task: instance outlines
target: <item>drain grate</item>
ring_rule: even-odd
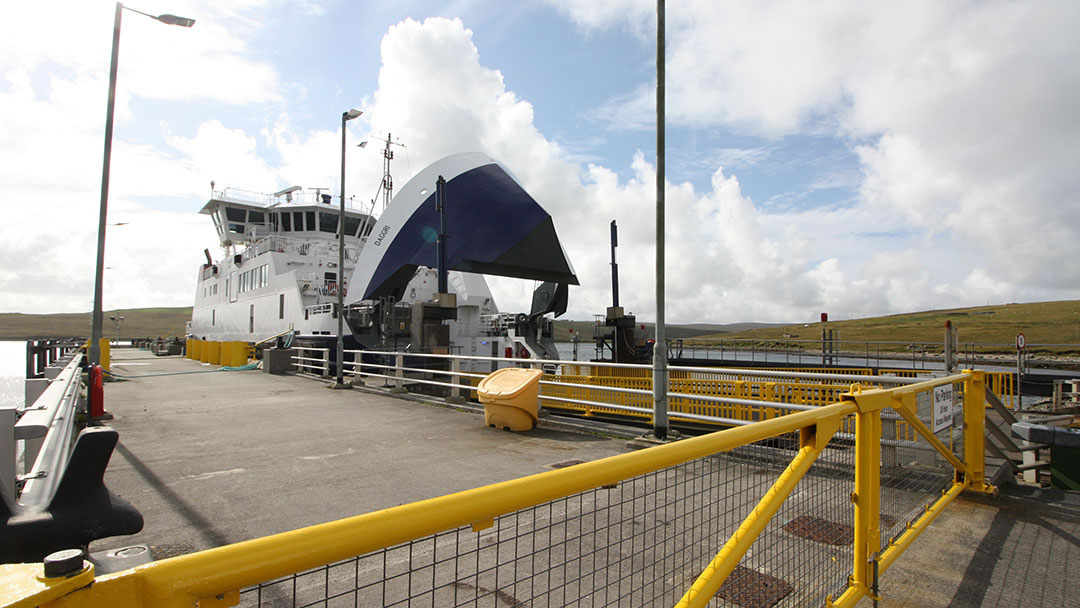
[[[850,526],[807,515],[802,515],[788,522],[783,528],[788,532],[798,537],[826,544],[840,546],[854,544],[854,529]]]
[[[575,459],[560,462],[549,465],[551,468],[558,469],[564,468],[580,464],[582,464],[587,461]]]
[[[727,579],[717,592],[717,597],[746,608],[770,608],[790,593],[793,589],[792,585],[783,580],[776,577],[758,572],[740,565],[735,568]]]

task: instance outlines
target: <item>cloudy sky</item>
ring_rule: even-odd
[[[806,321],[825,310],[837,319],[924,309],[1080,297],[1080,3],[1069,1],[755,2],[688,0],[669,3],[667,17],[667,316],[669,322]],[[211,184],[268,193],[293,184],[339,188],[341,112],[355,106],[366,113],[348,125],[352,143],[392,133],[403,145],[392,169],[399,186],[430,162],[455,151],[482,150],[509,166],[551,215],[583,285],[571,290],[570,318],[585,319],[609,306],[608,223],[620,224],[621,302],[645,320],[654,316],[655,3],[635,0],[451,1],[244,0],[240,1],[131,0],[138,10],[196,18],[193,29],[165,25],[131,12],[124,12],[109,212],[107,251],[104,308],[190,305],[203,248],[221,257],[209,220],[196,212],[207,201]],[[76,312],[91,306],[113,2],[73,1],[11,3],[0,26],[0,168],[4,217],[0,224],[0,311]],[[349,147],[347,193],[366,209],[382,176],[378,146]],[[502,310],[526,309],[532,284],[502,279],[493,282]]]

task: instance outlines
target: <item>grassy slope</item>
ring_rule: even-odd
[[[0,313],[0,339],[23,339],[56,337],[90,336],[90,313],[82,313],[42,314]],[[116,336],[116,325],[108,317],[117,315],[125,317],[120,329],[121,338],[183,336],[186,322],[191,319],[191,307],[174,308],[152,308],[105,311],[104,336]]]
[[[944,321],[949,320],[958,327],[960,340],[966,342],[1013,344],[1017,333],[1024,333],[1029,344],[1052,343],[1080,343],[1077,331],[1080,320],[1080,301],[1061,301],[919,312],[881,317],[829,322],[828,327],[838,331],[840,339],[858,341],[941,342],[943,334]],[[0,339],[22,339],[38,337],[87,336],[90,332],[89,313],[38,315],[15,313],[0,313]],[[191,307],[119,310],[106,312],[105,335],[115,335],[115,326],[107,316],[118,314],[125,317],[121,330],[122,337],[148,337],[182,335],[185,322],[191,318]],[[739,326],[669,326],[668,335],[672,338],[689,338],[706,335],[718,338],[753,338],[765,341],[782,340],[785,333],[801,339],[820,340],[821,323],[807,325],[771,326],[741,331]],[[591,341],[593,322],[556,320],[555,325],[556,338],[561,341],[569,340],[569,327],[581,333],[583,341]],[[717,333],[717,327],[732,328],[731,332]]]
[[[737,323],[733,324],[702,324],[668,325],[666,329],[667,336],[672,339],[683,339],[716,334],[726,334],[732,332],[765,327],[780,327],[784,324],[746,323]],[[568,330],[572,329],[580,334],[582,340],[591,341],[593,335],[594,321],[555,320],[554,331],[556,342],[569,342],[572,335]],[[651,336],[655,333],[653,323],[643,323],[646,333]]]
[[[911,313],[872,318],[829,322],[827,327],[838,332],[840,339],[854,341],[870,340],[876,341],[937,342],[943,341],[945,321],[950,321],[958,329],[960,342],[995,343],[1007,345],[1004,350],[1010,350],[1018,333],[1024,333],[1028,344],[1045,344],[1080,343],[1077,332],[1080,315],[1080,301],[1059,301],[1024,304],[1014,304]],[[755,338],[761,340],[780,340],[787,334],[800,339],[821,339],[821,323],[774,328],[768,328],[711,336],[718,338]]]

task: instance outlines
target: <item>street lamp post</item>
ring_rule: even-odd
[[[115,10],[107,110],[105,129],[104,150],[99,215],[95,281],[92,320],[92,328],[88,356],[90,364],[100,364],[100,341],[102,337],[103,321],[102,294],[104,263],[104,248],[106,229],[108,193],[116,84],[118,65],[118,54],[121,24],[122,10],[126,9],[149,17],[166,24],[184,27],[191,27],[195,20],[168,14],[155,16],[124,6],[118,1]]]
[[[342,113],[341,129],[342,133],[341,150],[340,214],[338,224],[339,248],[339,257],[337,277],[338,286],[337,291],[338,298],[336,365],[336,387],[340,388],[344,386],[343,377],[343,325],[344,309],[343,305],[344,289],[344,270],[345,248],[344,226],[345,222],[345,208],[346,126],[347,121],[360,117],[363,111],[355,109],[351,109]]]
[[[110,320],[114,321],[116,328],[116,345],[119,346],[120,336],[120,331],[121,325],[125,318],[126,317],[120,316],[110,316]]]

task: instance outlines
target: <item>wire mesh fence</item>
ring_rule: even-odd
[[[882,439],[882,463],[880,493],[881,531],[881,549],[886,548],[892,539],[898,536],[953,484],[956,475],[954,467],[926,441],[920,438],[916,441]],[[962,382],[953,385],[953,406],[949,425],[935,433],[936,437],[960,459],[964,459],[964,435]],[[930,429],[934,428],[932,396],[930,392],[922,392],[917,395],[916,408],[918,418]],[[897,417],[890,409],[883,412],[883,418]]]
[[[673,606],[790,462],[798,446],[797,435],[790,434],[759,444],[738,448],[501,516],[485,529],[462,527],[246,589],[241,594],[241,606],[531,606]],[[827,594],[839,595],[846,587],[851,565],[853,524],[850,496],[853,485],[854,450],[851,444],[834,440],[810,470],[713,601],[716,606],[797,606],[822,604]]]

